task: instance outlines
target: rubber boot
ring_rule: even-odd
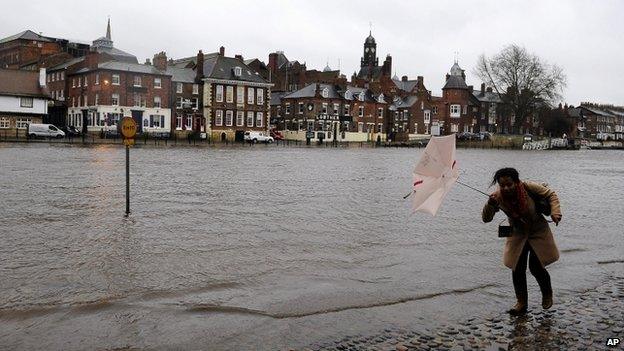
[[[542,308],[546,310],[553,306],[553,294],[551,290],[550,292],[544,293],[542,295]]]
[[[525,294],[517,296],[517,302],[514,307],[513,307],[507,312],[512,315],[516,316],[525,314],[527,312],[528,308],[528,295]]]

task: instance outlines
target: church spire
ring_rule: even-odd
[[[109,15],[108,21],[106,35],[106,39],[111,40],[111,34],[110,21],[110,17]]]

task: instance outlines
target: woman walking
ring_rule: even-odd
[[[550,277],[545,267],[559,259],[559,253],[549,226],[543,215],[536,210],[536,205],[534,199],[546,199],[551,206],[551,219],[557,226],[562,217],[558,198],[554,191],[537,183],[521,181],[518,172],[513,168],[501,168],[494,174],[492,185],[498,184],[498,189],[491,195],[482,212],[482,218],[484,222],[491,222],[496,212],[501,210],[508,216],[508,220],[512,228],[511,236],[506,238],[503,259],[505,265],[512,270],[512,277],[517,303],[508,313],[515,315],[527,313],[528,299],[526,274],[527,260],[531,274],[537,279],[542,295],[542,308],[549,309],[553,303],[553,295]]]

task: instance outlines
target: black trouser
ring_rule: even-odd
[[[528,257],[529,268],[530,272],[536,279],[540,287],[540,289],[543,295],[548,295],[552,294],[551,280],[548,272],[542,265],[537,256],[529,244],[528,240],[527,240],[516,266],[512,273],[513,283],[516,297],[520,298],[528,295],[527,290],[526,270],[527,264],[527,259]]]

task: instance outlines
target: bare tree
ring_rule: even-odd
[[[513,44],[506,47],[499,53],[488,59],[483,53],[479,58],[474,72],[485,83],[491,86],[500,96],[504,103],[502,107],[506,112],[515,117],[515,122],[512,127],[514,132],[518,130],[517,125],[527,117],[535,114],[537,110],[546,106],[551,107],[561,98],[561,93],[566,84],[566,77],[562,70],[559,66],[549,64],[533,54],[527,52],[525,48]]]

